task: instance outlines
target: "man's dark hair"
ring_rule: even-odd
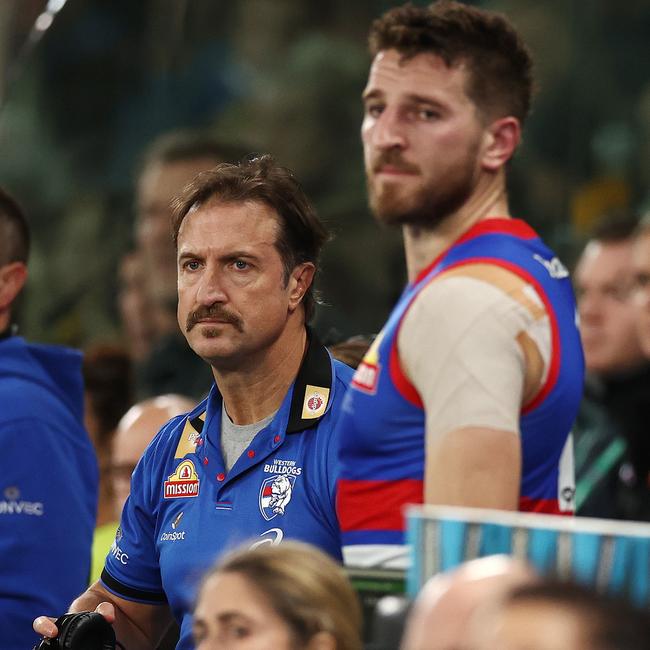
[[[5,265],[14,262],[22,262],[27,264],[30,246],[30,230],[24,213],[17,201],[0,187],[0,265]]]
[[[395,49],[407,60],[421,53],[429,53],[441,57],[449,68],[464,63],[469,71],[467,93],[485,119],[512,115],[523,123],[530,109],[533,86],[531,55],[523,40],[506,17],[501,14],[447,0],[441,0],[426,7],[415,7],[411,3],[391,9],[372,23],[369,36],[369,49],[373,57],[381,51]]]
[[[623,598],[603,595],[588,587],[574,583],[549,579],[541,582],[520,586],[512,590],[506,599],[505,604],[537,603],[541,602],[556,605],[564,611],[573,613],[582,624],[587,645],[592,650],[647,650],[650,637],[650,614],[646,611],[637,608]]]
[[[270,155],[262,155],[236,164],[224,163],[217,165],[214,169],[200,173],[176,200],[172,222],[173,240],[178,246],[178,233],[184,219],[190,210],[212,201],[220,203],[243,203],[249,201],[262,203],[274,210],[278,216],[279,232],[275,245],[283,262],[285,284],[296,266],[305,262],[312,262],[318,270],[318,260],[322,247],[329,237],[328,233],[292,172],[288,169],[278,165]],[[317,301],[312,283],[303,300],[306,323],[311,319]]]
[[[606,215],[597,222],[588,239],[611,244],[624,242],[633,239],[639,223],[638,219],[631,216],[616,216]]]
[[[209,159],[214,160],[215,164],[221,162],[237,162],[247,154],[248,150],[239,145],[220,139],[209,133],[198,130],[177,130],[165,133],[153,141],[149,147],[145,150],[140,169],[140,174],[148,167],[156,163],[173,163],[201,159]]]

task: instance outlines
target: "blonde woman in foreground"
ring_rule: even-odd
[[[225,557],[207,574],[199,591],[193,619],[193,633],[196,650],[215,650],[220,647],[234,650],[361,650],[361,610],[357,597],[341,567],[326,555],[312,546],[298,542],[286,542],[277,546],[267,544],[235,552]]]

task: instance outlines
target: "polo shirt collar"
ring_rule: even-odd
[[[288,420],[286,428],[286,434],[301,432],[316,425],[329,409],[332,398],[332,385],[333,381],[331,360],[328,352],[311,328],[307,327],[308,342],[306,352],[293,385]],[[189,415],[189,422],[196,432],[202,433],[206,416],[205,405]],[[215,396],[220,404],[223,400],[215,383],[212,389],[208,403]]]

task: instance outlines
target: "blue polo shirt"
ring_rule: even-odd
[[[339,560],[341,556],[339,527],[335,512],[335,493],[338,474],[338,442],[334,426],[353,370],[331,358],[328,352],[312,335],[300,372],[271,423],[259,432],[229,472],[225,468],[220,448],[222,398],[216,386],[196,409],[167,423],[152,441],[132,475],[131,494],[123,510],[120,526],[100,580],[109,591],[125,599],[152,604],[168,603],[181,626],[179,649],[191,648],[191,612],[199,580],[220,555],[244,543],[279,543],[287,537],[313,544]]]

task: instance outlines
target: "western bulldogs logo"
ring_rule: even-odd
[[[287,506],[291,500],[295,480],[295,476],[279,475],[274,475],[264,480],[261,486],[259,498],[260,511],[266,520],[270,520],[279,515],[284,515]]]

